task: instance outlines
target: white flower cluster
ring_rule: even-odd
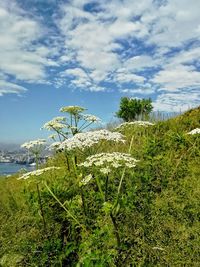
[[[39,147],[45,144],[46,142],[46,140],[44,139],[36,139],[38,140],[28,141],[30,142],[26,142],[20,146],[22,147],[20,148],[25,148],[29,150],[30,149],[32,149],[36,147]]]
[[[81,180],[80,185],[80,186],[85,185],[89,183],[92,178],[93,180],[93,178],[92,174],[90,174],[86,176],[85,175],[84,179]]]
[[[57,148],[61,149],[65,149],[69,151],[77,149],[83,150],[87,148],[91,147],[96,144],[100,141],[102,140],[118,142],[125,142],[124,137],[123,135],[117,132],[111,132],[107,130],[103,129],[104,130],[92,131],[91,131],[83,133],[79,133],[72,137],[73,138],[68,139],[61,143],[61,145]]]
[[[86,121],[91,122],[97,123],[102,121],[101,120],[101,119],[93,115],[89,114],[82,114],[81,118]]]
[[[56,117],[51,120],[47,122],[43,125],[42,129],[53,130],[58,130],[56,131],[62,130],[62,129],[67,127],[65,123],[66,119],[65,117]]]
[[[20,177],[19,176],[18,180],[24,179],[25,180],[34,176],[39,176],[49,171],[62,169],[60,167],[56,167],[52,166],[54,167],[48,167],[41,169],[29,172],[28,172],[24,174]]]
[[[135,121],[131,122],[125,122],[116,127],[115,129],[120,129],[127,126],[133,125],[137,125],[146,127],[147,126],[151,126],[155,125],[155,124],[148,121]]]
[[[196,134],[200,134],[200,128],[195,128],[197,129],[194,129],[191,131],[186,134],[188,134],[192,135]]]
[[[108,174],[112,169],[116,169],[121,167],[134,168],[136,165],[137,160],[130,155],[131,154],[116,152],[112,152],[114,153],[101,153],[90,156],[87,158],[86,158],[85,162],[79,164],[78,166],[83,167],[89,168],[94,166],[96,167],[100,167],[100,172],[102,172],[104,174]]]
[[[60,110],[60,112],[65,112],[73,114],[78,114],[86,110],[85,108],[78,106],[64,106],[66,107],[62,107]]]
[[[50,150],[60,149],[58,148],[60,147],[62,143],[60,142],[55,142],[51,144],[48,148]]]

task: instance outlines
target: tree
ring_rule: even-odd
[[[140,119],[143,120],[148,118],[148,116],[153,109],[152,102],[153,101],[149,98],[150,99],[134,99],[126,97],[122,97],[120,101],[120,107],[118,112],[116,112],[117,117],[121,118],[125,121],[132,121]]]

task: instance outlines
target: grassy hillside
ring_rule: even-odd
[[[200,128],[200,107],[189,111],[184,114],[166,121],[158,122],[153,126],[147,126],[127,125],[119,130],[125,137],[126,143],[101,142],[98,146],[98,152],[113,152],[130,153],[132,157],[138,160],[135,167],[116,167],[109,174],[100,172],[98,166],[86,168],[77,165],[85,161],[87,156],[97,153],[97,145],[92,149],[85,150],[83,154],[78,151],[68,154],[59,151],[46,165],[61,167],[61,169],[47,172],[40,176],[32,177],[26,180],[16,180],[22,174],[17,174],[12,177],[0,179],[0,266],[89,266],[105,267],[110,266],[199,266],[200,258],[199,248],[200,240],[200,180],[200,134],[190,135],[186,133],[196,128]]]

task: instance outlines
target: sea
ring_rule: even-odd
[[[35,167],[27,165],[18,164],[14,163],[0,163],[0,176],[4,176],[11,175],[21,170],[22,169],[27,169],[25,170],[30,171],[34,170]]]

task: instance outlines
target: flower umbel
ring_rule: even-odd
[[[20,180],[23,179],[25,180],[35,176],[40,176],[45,173],[53,170],[57,170],[61,169],[60,167],[56,167],[52,166],[54,167],[49,167],[41,169],[36,170],[34,171],[28,172],[22,175],[22,176],[16,179]]]
[[[78,106],[64,106],[66,107],[62,107],[60,110],[60,112],[74,114],[72,115],[77,115],[77,114],[81,113],[86,110],[85,108]]]
[[[107,130],[100,130],[96,131],[91,131],[83,133],[79,133],[74,136],[71,138],[64,141],[58,148],[60,149],[64,149],[70,151],[77,149],[83,150],[87,148],[91,147],[99,142],[103,140],[107,141],[122,142],[124,143],[125,142],[124,137],[123,135],[117,132],[111,132]]]
[[[29,150],[29,149],[33,149],[44,145],[46,142],[46,140],[44,139],[36,139],[38,140],[28,141],[30,142],[26,142],[20,146],[22,147],[20,148],[25,148]]]
[[[200,128],[195,128],[197,129],[194,129],[191,131],[186,134],[192,135],[196,134],[200,134]]]
[[[147,126],[151,126],[155,125],[155,124],[148,121],[135,121],[131,122],[125,122],[121,124],[115,128],[116,130],[126,127],[134,125],[142,126],[147,127]]]
[[[65,123],[66,122],[66,118],[64,117],[56,117],[51,120],[45,123],[42,128],[43,129],[50,130],[48,131],[53,130],[58,131],[63,129],[67,127]]]
[[[93,178],[92,174],[90,174],[86,176],[85,175],[84,179],[81,180],[80,185],[81,187],[81,185],[85,185],[89,183],[92,178],[93,180]]]
[[[85,162],[79,164],[78,166],[83,167],[89,168],[92,167],[99,167],[100,172],[107,174],[112,170],[110,169],[116,169],[122,167],[133,168],[137,165],[136,164],[138,161],[129,154],[117,152],[112,152],[114,153],[101,153],[90,156],[86,158]]]
[[[89,122],[93,122],[96,123],[101,122],[101,119],[93,115],[89,114],[82,114],[82,119]]]

